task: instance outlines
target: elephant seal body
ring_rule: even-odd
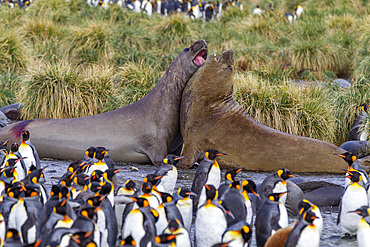
[[[349,152],[350,152],[355,155],[358,159],[365,157],[369,155],[368,142],[366,141],[348,141],[344,143],[339,147]]]
[[[228,50],[220,55],[219,60],[213,55],[209,56],[204,64],[193,76],[189,81],[183,92],[180,114],[180,124],[184,145],[182,155],[186,157],[179,166],[190,168],[206,149],[213,148],[225,152],[227,156],[220,157],[219,162],[222,166],[233,167],[243,167],[248,170],[259,171],[275,171],[283,167],[287,168],[293,172],[321,172],[342,173],[341,168],[347,168],[347,164],[333,154],[345,151],[333,145],[319,140],[287,134],[265,126],[253,120],[233,98],[233,68],[234,60],[232,51]]]
[[[23,121],[3,128],[0,132],[0,140],[10,139],[19,142],[22,130],[27,129],[31,135],[31,141],[37,148],[40,157],[46,157],[60,159],[81,159],[86,149],[90,146],[103,146],[108,149],[112,159],[119,162],[142,163],[153,163],[158,166],[167,153],[173,152],[182,144],[179,123],[179,111],[182,92],[187,82],[203,63],[206,57],[207,45],[204,40],[199,40],[183,50],[179,56],[173,61],[161,79],[151,92],[139,101],[125,107],[109,112],[92,116],[68,119],[48,119]]]

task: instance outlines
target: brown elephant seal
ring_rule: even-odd
[[[173,152],[182,144],[179,123],[179,114],[182,91],[190,78],[199,68],[207,57],[207,43],[203,40],[199,40],[183,50],[180,54],[171,64],[161,79],[151,92],[139,101],[125,107],[106,113],[86,117],[67,119],[51,119],[29,120],[10,125],[0,130],[0,140],[10,139],[14,141],[19,141],[22,130],[27,129],[31,135],[31,141],[37,148],[40,157],[44,157],[60,159],[81,159],[89,146],[103,146],[108,149],[112,159],[118,162],[143,163],[152,163],[159,166],[166,154]]]
[[[275,171],[282,167],[287,168],[293,172],[321,172],[342,173],[341,168],[347,168],[347,163],[332,154],[345,151],[336,146],[319,140],[287,134],[262,125],[250,117],[245,111],[233,98],[233,68],[234,62],[233,51],[228,50],[216,58],[214,54],[209,56],[203,65],[192,77],[183,91],[180,114],[180,124],[184,145],[182,153],[186,158],[182,160],[180,166],[189,168],[207,149],[213,148],[228,154],[219,158],[219,163],[224,166],[231,167],[244,167],[248,170],[259,171]]]

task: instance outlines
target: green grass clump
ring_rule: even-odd
[[[27,53],[23,39],[18,33],[13,33],[9,31],[5,31],[4,29],[0,30],[0,72],[15,72],[21,70],[27,66],[27,58],[28,60]]]

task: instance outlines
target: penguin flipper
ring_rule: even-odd
[[[339,206],[337,220],[337,226],[340,222],[340,218],[342,207],[342,200]]]

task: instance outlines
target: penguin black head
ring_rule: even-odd
[[[32,164],[29,169],[28,171],[28,175],[32,172],[38,169],[37,168],[36,166]],[[24,158],[23,157],[23,159],[24,159]]]
[[[171,154],[167,155],[166,156],[162,161],[162,164],[166,164],[176,166],[178,163],[180,159],[184,158],[184,156],[178,156]]]
[[[79,232],[72,235],[71,240],[78,244],[78,246],[85,247],[95,247],[97,246],[93,240],[94,237],[93,232]]]
[[[8,230],[6,234],[6,239],[20,240],[21,236],[21,234],[15,229],[12,228],[8,229]]]
[[[73,177],[73,182],[77,185],[83,186],[87,184],[87,180],[89,179],[89,176],[83,173],[81,173]]]
[[[226,171],[225,175],[225,179],[229,181],[234,182],[235,180],[236,175],[244,169],[242,168],[236,168],[234,169],[233,169]]]
[[[268,195],[268,198],[270,201],[274,201],[278,202],[281,197],[288,192],[283,192],[281,193],[272,193]]]
[[[14,153],[18,152],[19,148],[19,145],[17,143],[13,143],[11,146],[11,152]]]
[[[67,213],[67,199],[65,199],[61,201],[56,204],[53,209],[53,212],[56,213],[63,215],[66,215]]]
[[[94,156],[95,151],[96,153],[96,148],[94,147],[89,147],[85,152],[85,156],[90,157],[88,158],[93,158]]]
[[[94,157],[99,160],[102,160],[104,157],[105,156],[108,154],[108,150],[106,148],[102,147],[97,147],[95,152]]]
[[[81,161],[80,160],[76,160],[71,163],[70,164],[68,168],[68,172],[73,173],[79,168],[80,168]]]
[[[127,180],[125,184],[125,188],[129,190],[135,190],[136,185],[134,181],[130,179],[128,180]]]
[[[131,199],[137,203],[139,207],[149,207],[149,203],[147,199],[143,198],[134,197],[130,197]]]
[[[142,187],[142,192],[145,193],[150,193],[152,190],[152,184],[149,182],[147,182],[143,184]]]
[[[111,192],[112,188],[113,187],[111,183],[108,182],[104,183],[104,184],[99,191],[99,194],[102,195],[107,195]]]
[[[44,176],[43,172],[45,168],[41,169],[38,169],[34,171],[29,174],[29,181],[35,184],[39,182],[41,178],[44,178]]]
[[[22,140],[24,141],[28,141],[30,139],[30,135],[29,131],[25,130],[22,132]]]
[[[50,193],[50,197],[57,196],[58,196],[60,191],[60,187],[56,185],[52,185],[51,191]]]
[[[280,168],[277,172],[278,176],[285,181],[286,180],[290,178],[291,177],[295,177],[295,175],[289,170],[285,168],[281,169]]]
[[[250,238],[251,240],[252,234],[252,228],[247,224],[245,225],[241,228],[241,234],[243,238],[243,242],[245,243],[249,242]]]
[[[318,218],[315,214],[315,213],[309,210],[310,211],[308,211],[304,213],[303,212],[302,218],[309,223],[312,224],[313,221],[317,218]]]
[[[96,207],[100,206],[102,201],[107,197],[105,196],[93,196],[95,197],[91,197],[86,200],[86,202],[90,205],[94,207]]]
[[[213,201],[214,200],[218,197],[218,192],[214,186],[210,184],[209,185],[205,185],[206,191],[206,199],[209,200]]]
[[[123,246],[136,246],[136,243],[131,235],[129,235],[126,239],[122,240],[121,239],[120,245]]]
[[[236,181],[232,183],[229,185],[229,188],[234,188],[238,190],[240,190],[240,181]]]
[[[114,175],[123,170],[124,169],[120,169],[110,168],[112,169],[108,169],[103,173],[102,177],[103,175],[103,178],[109,181],[112,181]]]
[[[218,156],[224,155],[228,155],[225,153],[223,153],[215,149],[210,149],[205,152],[205,157],[210,160],[216,160],[214,159]]]
[[[357,159],[357,157],[353,154],[350,152],[346,152],[342,154],[333,154],[336,155],[344,159],[348,164],[350,167]]]
[[[350,179],[352,183],[357,183],[362,181],[362,176],[359,172],[355,171],[347,171],[348,175],[347,177],[346,175],[346,178],[350,178]]]
[[[198,196],[193,192],[188,188],[189,187],[183,186],[178,190],[178,194],[182,197],[188,197],[192,195],[193,196]]]
[[[257,187],[255,183],[253,182],[255,181],[249,180],[243,180],[242,182],[242,186],[243,190],[247,191],[247,193],[252,193],[258,197],[260,196],[257,193]]]
[[[16,178],[17,176],[17,175],[16,171],[14,167],[7,167],[2,171],[2,175],[3,175],[7,178]]]
[[[360,106],[362,111],[366,113],[367,113],[368,107],[370,107],[370,105],[369,105],[366,103],[365,103]]]
[[[165,244],[165,246],[171,246],[173,245],[169,245],[176,242],[176,236],[180,234],[165,234],[165,233],[155,237],[155,241],[158,245],[163,246],[161,245]]]
[[[81,215],[92,220],[95,214],[95,208],[91,208],[93,207],[89,208],[84,208],[80,210],[80,215]]]
[[[173,197],[168,193],[163,192],[159,192],[161,193],[161,196],[163,203],[169,203],[173,201]]]
[[[169,229],[171,233],[175,231],[179,228],[180,225],[179,220],[178,220],[173,219],[169,221],[168,226]]]
[[[308,200],[304,199],[301,201],[300,201],[298,205],[299,215],[303,215],[303,213],[310,209],[311,209],[311,205],[312,205]]]
[[[7,143],[8,145],[9,140],[5,140],[7,141],[1,141],[0,144],[0,149],[5,149],[6,151],[7,147]]]
[[[28,187],[25,191],[24,196],[27,197],[34,197],[39,195],[40,193],[40,191],[38,189],[34,188],[30,188]]]
[[[6,166],[10,167],[14,167],[17,162],[21,160],[23,160],[23,158],[16,158],[18,159],[14,158],[10,158],[12,159],[8,159],[6,162],[7,165]]]
[[[102,187],[99,182],[93,181],[94,182],[90,182],[88,185],[89,190],[95,193],[99,191]]]
[[[154,174],[148,174],[144,179],[143,181],[144,183],[149,182],[153,185],[156,186],[158,183],[159,179],[163,177],[164,176],[157,176]]]
[[[60,187],[60,192],[58,193],[58,197],[59,199],[66,198],[64,199],[69,199],[70,195],[69,190],[67,187],[62,187],[61,189]]]
[[[357,209],[354,211],[350,211],[347,213],[356,213],[361,216],[365,218],[366,217],[370,216],[370,208],[366,206],[362,206],[362,207]]]
[[[24,197],[24,191],[23,193],[24,189],[22,187],[18,186],[17,187],[13,186],[13,187],[8,188],[6,193],[9,197],[18,199],[22,197],[23,195]]]
[[[104,172],[100,170],[94,170],[91,174],[92,178],[93,176],[97,176],[99,180],[100,180],[100,179],[103,175]]]

